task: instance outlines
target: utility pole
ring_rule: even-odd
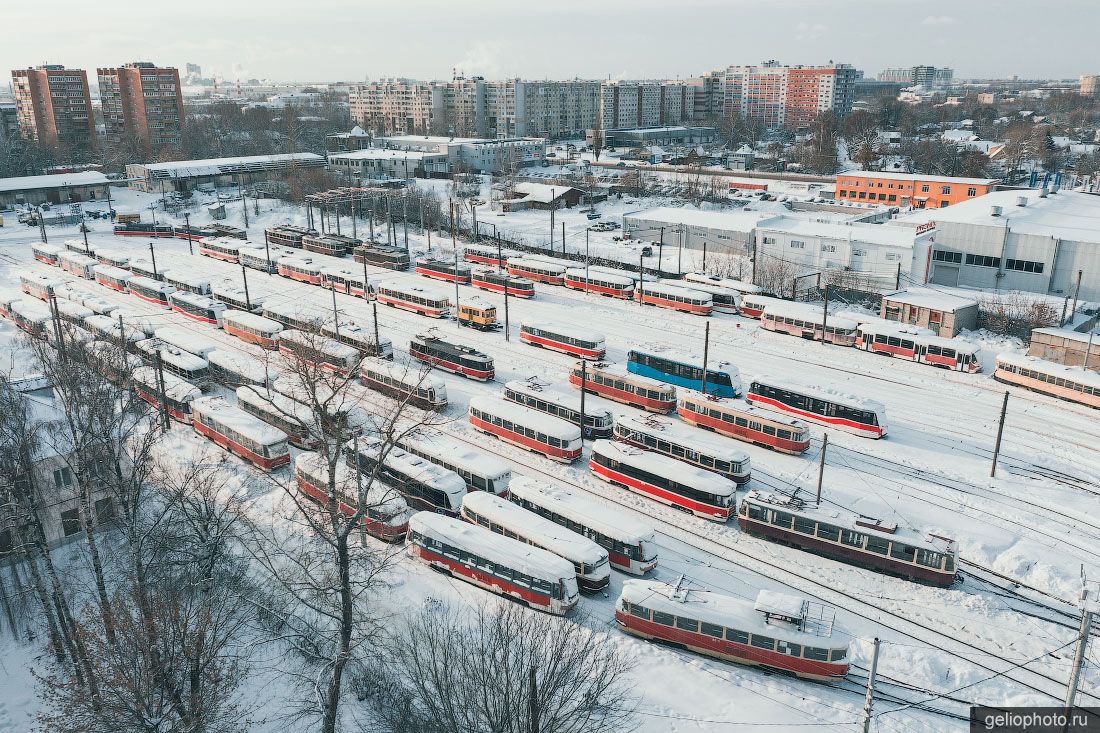
[[[337,236],[341,236],[340,215],[340,205],[338,200],[334,205],[336,224],[336,232]]]
[[[536,679],[537,666],[531,665],[529,672],[529,705],[530,727],[530,733],[540,733],[539,714],[539,709],[537,697],[537,677]]]
[[[243,265],[241,265],[244,288],[246,302],[246,306],[249,312],[252,311],[247,280],[247,268]]]
[[[895,285],[895,290],[900,290],[901,266],[900,260],[897,267]]]
[[[757,283],[757,246],[754,240],[752,247],[752,254],[751,258],[752,270],[751,284],[756,285]]]
[[[356,193],[351,202],[351,218],[353,230],[353,238],[357,239],[357,209],[358,193]]]
[[[824,289],[824,304],[823,309],[822,332],[822,344],[826,343],[826,332],[828,315],[829,293],[829,285],[827,282]]]
[[[67,356],[62,339],[62,335],[60,323],[60,319],[55,294],[51,291],[49,294],[49,307],[52,318],[58,352],[62,360],[67,360]]]
[[[678,260],[677,275],[679,277],[682,273],[682,258],[683,240],[684,226],[685,225],[681,224],[679,231]]]
[[[1094,329],[1089,331],[1089,338],[1083,364],[1083,369],[1088,369],[1088,367],[1091,351],[1091,347],[1093,342],[1093,338],[1095,331]]]
[[[993,455],[990,477],[995,477],[995,476],[1006,416],[1007,406],[1010,392],[1006,391],[1004,395]]]
[[[124,370],[128,373],[126,342],[123,317],[120,311],[118,318],[120,333],[119,331],[120,351],[120,370]]]
[[[710,321],[708,320],[705,324],[705,334],[701,383],[701,391],[705,397],[707,393],[707,381],[706,377],[707,373],[707,368],[709,357],[709,341]]]
[[[590,264],[589,241],[590,230],[586,229],[586,237],[585,260],[585,291],[587,295],[589,292],[589,268]]]
[[[705,275],[706,272],[706,264],[707,248],[708,242],[706,238],[703,239],[702,256],[702,270]]]
[[[550,205],[551,209],[550,222],[550,239],[549,248],[552,255],[553,252],[553,241],[555,225],[555,212],[556,208],[555,197],[555,190],[551,187],[551,198]]]
[[[562,253],[564,257],[566,254],[566,235],[565,231],[566,227],[564,220],[561,224],[562,236],[562,249],[563,247]]]
[[[369,278],[368,273],[366,256],[364,255],[362,263],[363,267],[364,282],[363,285],[363,298],[366,300],[370,300],[369,291]]]
[[[392,209],[389,196],[387,194],[386,201],[386,223],[387,245],[393,246],[394,242],[391,238]]]
[[[336,339],[339,340],[339,325],[337,305],[336,290],[335,285],[331,288],[335,335]]]
[[[1078,304],[1078,297],[1080,289],[1083,272],[1083,270],[1079,270],[1073,296],[1073,305],[1069,315],[1070,320],[1072,323]]]
[[[185,223],[187,234],[187,238],[189,249],[189,254],[194,254],[193,250],[192,241],[191,230],[189,220],[190,215],[189,212],[185,212]],[[266,232],[265,237],[266,239]]]
[[[580,426],[582,434],[582,446],[585,434],[585,422],[586,418],[585,403],[585,397],[587,389],[587,360],[581,359],[581,367],[580,420]]]
[[[871,717],[873,703],[874,687],[876,677],[880,646],[880,640],[876,637],[874,640],[873,654],[869,671],[866,698],[863,712],[862,729],[862,733],[869,733],[870,729]]]
[[[373,242],[375,238],[374,224],[373,213],[373,206],[368,209],[368,216],[370,236],[371,241]]]
[[[44,243],[48,243],[48,241],[44,221],[44,216],[40,210],[38,213],[38,220],[40,231],[40,241]]]
[[[381,356],[381,352],[379,331],[379,327],[377,311],[377,304],[375,301],[372,305],[373,324],[374,330],[376,352],[378,356]]]
[[[498,233],[494,233],[496,241],[498,255],[497,259],[498,263],[498,272],[503,272],[504,268],[504,261],[502,255],[502,251],[500,238]]]
[[[160,279],[158,274],[155,257],[155,253],[154,246],[152,242],[150,242],[149,247],[153,269],[154,275],[154,279],[158,280]]]
[[[247,201],[246,200],[241,183],[239,174],[237,177],[238,191],[242,201],[242,206],[244,218],[244,226],[247,231],[249,225]]]
[[[456,324],[460,329],[462,325],[459,315],[459,261],[457,247],[456,245],[453,251],[454,263],[454,273],[455,291],[456,295],[455,299],[456,319]]]
[[[82,221],[81,224],[81,231],[82,231],[85,249],[87,255],[90,255],[90,247],[88,242],[87,233],[87,228],[86,223]]]
[[[823,475],[826,459],[826,455],[828,444],[828,433],[824,433],[819,463],[819,472],[817,484],[816,499],[815,505],[819,507],[821,502]]]
[[[407,195],[403,195],[402,199],[403,203],[403,229],[404,247],[407,252],[409,250],[408,235],[408,224],[407,201]]]
[[[644,305],[644,275],[643,256],[640,252],[639,257],[639,287],[637,293],[638,301],[640,306]]]
[[[505,322],[504,326],[505,332],[505,337],[506,341],[510,341],[509,306],[509,297],[510,281],[509,276],[505,273],[504,280],[504,310]]]
[[[1089,600],[1087,587],[1082,589],[1079,604],[1082,610],[1082,616],[1075,655],[1065,701],[1065,712],[1067,717],[1074,706],[1081,673],[1083,669],[1090,635],[1093,616],[1100,612],[1100,604],[1095,600]]]
[[[265,239],[265,246],[266,258],[269,272],[273,272],[274,270],[271,259],[269,242]]]
[[[660,227],[659,250],[659,270],[663,264],[663,256],[664,234],[666,226]]]
[[[166,433],[170,428],[169,415],[167,409],[167,398],[162,359],[159,345],[154,352],[155,365],[157,376],[157,380],[160,393],[160,410],[163,428]]]

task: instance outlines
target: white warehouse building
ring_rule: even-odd
[[[444,154],[452,168],[484,173],[499,173],[520,167],[539,164],[545,159],[547,146],[545,138],[503,138],[497,139],[402,135],[377,138],[377,143],[380,147],[394,150]]]

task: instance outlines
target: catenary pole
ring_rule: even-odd
[[[1003,399],[998,428],[995,443],[990,474],[991,478],[995,476],[998,461],[1006,415],[1009,396],[1009,392],[1006,391]]]
[[[815,505],[820,506],[821,500],[824,468],[825,466],[828,443],[828,435],[826,431],[823,436],[819,462],[819,471],[816,490],[816,498]]]
[[[705,324],[705,331],[703,357],[701,383],[701,390],[704,396],[707,394],[707,383],[706,376],[709,357],[709,345],[710,321],[708,320]]]
[[[247,278],[247,270],[246,266],[242,264],[241,266],[245,297],[246,301],[246,306],[249,312],[252,310],[249,293]]]
[[[585,421],[586,417],[585,404],[585,397],[587,389],[587,360],[581,359],[581,367],[580,420],[580,426],[582,434],[582,445],[585,435]]]
[[[1098,608],[1097,600],[1089,600],[1088,590],[1084,589],[1081,594],[1080,604],[1082,609],[1082,616],[1078,634],[1078,639],[1065,701],[1066,715],[1070,713],[1075,704],[1080,678],[1086,659],[1086,653],[1091,633],[1092,619]]]
[[[880,640],[876,637],[874,641],[873,654],[869,671],[866,696],[863,712],[862,729],[862,733],[869,733],[870,729],[874,692],[874,688],[877,671],[877,665],[879,657],[880,645]]]

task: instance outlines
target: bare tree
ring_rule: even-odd
[[[371,706],[371,717],[362,724],[363,729],[383,733],[467,733],[471,731],[493,731],[497,733],[525,733],[533,729],[531,710],[537,710],[538,730],[544,733],[602,733],[633,728],[633,699],[626,676],[632,660],[606,631],[591,631],[578,620],[561,619],[509,604],[480,605],[476,611],[462,613],[431,602],[388,637],[387,647],[370,673],[359,677],[358,687]]]
[[[592,141],[591,145],[593,150],[595,162],[598,162],[605,145],[605,136],[603,124],[602,114],[597,114],[596,119],[592,133]]]

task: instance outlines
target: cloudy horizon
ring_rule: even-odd
[[[850,63],[872,78],[885,68],[928,64],[955,68],[957,78],[1070,78],[1099,71],[1093,30],[1100,22],[1100,3],[1077,0],[1052,0],[1041,7],[1021,0],[964,4],[934,0],[919,7],[893,0],[880,0],[872,6],[850,0],[774,0],[766,5],[746,0],[682,0],[673,4],[608,0],[600,4],[561,0],[552,7],[532,7],[477,0],[457,4],[440,0],[417,0],[400,6],[315,0],[304,15],[300,4],[277,0],[216,3],[209,0],[155,7],[126,0],[101,7],[74,0],[55,0],[47,25],[40,9],[22,5],[4,9],[9,28],[24,29],[8,35],[0,51],[4,72],[49,62],[87,69],[94,84],[96,68],[143,60],[181,68],[192,62],[227,82],[258,77],[280,82],[331,82],[395,76],[423,79],[449,79],[453,73],[492,78],[684,78],[729,65],[773,59],[790,64]],[[1058,38],[1058,53],[1043,53],[1027,40]]]

